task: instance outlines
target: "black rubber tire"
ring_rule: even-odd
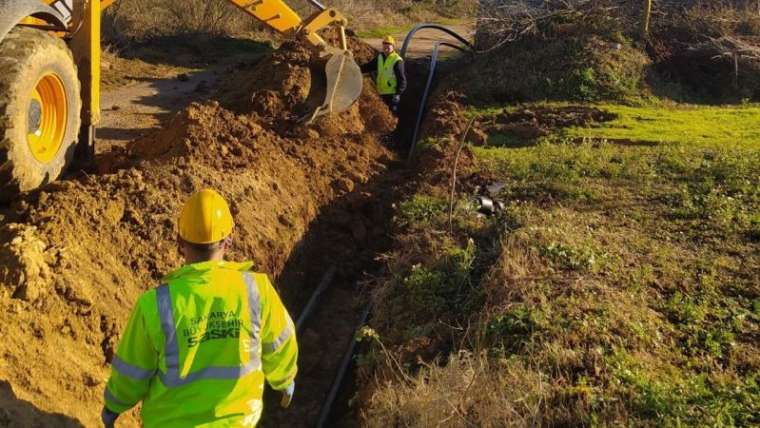
[[[80,93],[80,84],[71,52],[64,41],[40,30],[17,26],[0,44],[0,136],[0,201],[8,201],[22,192],[29,191],[56,179],[72,161],[80,130],[82,105]],[[28,112],[34,87],[42,76],[52,72],[62,81],[67,101],[66,127],[61,147],[50,162],[42,163],[33,156],[27,142]]]

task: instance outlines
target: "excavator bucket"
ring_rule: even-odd
[[[324,114],[339,113],[348,109],[360,95],[362,91],[363,77],[360,69],[349,50],[334,52],[327,62],[325,70],[326,78],[326,95],[323,104],[315,110],[308,122],[309,123],[313,122],[316,118]]]

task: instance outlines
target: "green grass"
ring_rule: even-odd
[[[557,131],[555,136],[571,138],[584,138],[596,140],[608,139],[614,142],[667,143],[683,143],[693,146],[715,146],[738,145],[748,147],[760,147],[760,127],[756,126],[760,118],[760,104],[718,106],[686,105],[670,105],[657,102],[647,102],[640,105],[600,104],[588,104],[586,105],[617,114],[619,119],[604,123],[592,124],[586,127],[575,127]],[[467,113],[467,117],[478,116],[487,117],[501,113],[534,107],[564,107],[578,104],[563,102],[544,102],[505,107],[499,106],[489,106],[469,109]],[[496,134],[495,139],[510,137]]]
[[[550,304],[528,305],[523,311],[547,313],[543,338],[510,351],[534,359],[544,345],[568,336],[599,348],[610,377],[584,373],[583,378],[601,402],[626,396],[628,418],[659,421],[666,426],[692,425],[733,426],[757,423],[759,361],[745,356],[759,351],[750,338],[758,329],[758,318],[754,313],[760,287],[760,257],[758,253],[757,225],[760,212],[760,134],[756,125],[760,110],[757,105],[716,107],[670,106],[626,106],[605,104],[596,106],[620,115],[613,122],[559,130],[528,147],[477,147],[472,149],[481,163],[479,168],[508,183],[501,195],[524,220],[525,241],[551,270],[580,278],[590,289],[580,286],[570,295],[552,288],[562,282],[551,279],[540,294],[533,290],[526,294],[535,301],[538,295],[551,295]],[[609,420],[608,406],[589,410],[597,420]],[[587,307],[581,324],[572,323],[578,305]],[[630,144],[639,142],[659,143],[652,145]]]
[[[757,123],[760,118],[760,105],[734,106],[719,107],[715,106],[651,106],[637,107],[603,104],[596,107],[618,114],[619,119],[587,128],[570,128],[563,133],[570,137],[582,137],[598,139],[625,140],[636,142],[671,143],[686,143],[690,145],[715,146],[727,145],[760,146],[760,128]]]
[[[488,369],[471,374],[490,391],[501,391],[499,380],[509,376],[516,398],[496,393],[468,403],[461,410],[475,426],[498,425],[495,409],[513,409],[509,420],[530,421],[517,426],[757,426],[760,422],[760,344],[755,340],[760,329],[760,138],[754,118],[760,118],[760,105],[707,107],[646,105],[636,107],[606,104],[597,107],[618,113],[618,120],[596,126],[561,129],[536,141],[514,141],[503,135],[493,135],[488,146],[470,148],[476,161],[459,174],[464,189],[470,176],[478,184],[501,181],[505,186],[494,196],[507,205],[499,216],[483,219],[466,206],[467,194],[462,194],[454,212],[454,233],[449,236],[444,184],[427,188],[399,206],[397,221],[406,232],[397,253],[389,255],[389,269],[396,274],[376,303],[378,330],[388,349],[414,349],[414,353],[396,353],[412,377],[424,355],[440,355],[453,361],[458,348],[488,358]],[[398,403],[417,403],[409,408],[377,405],[369,409],[419,427],[436,423],[414,415],[414,409],[441,406],[433,411],[443,413],[449,408],[436,400],[454,389],[466,397],[470,381],[440,377],[460,368],[429,363],[414,381],[418,390],[405,392],[396,384],[388,385]],[[519,406],[524,395],[545,403],[541,408]],[[620,140],[658,144],[622,144]],[[499,114],[503,109],[491,108],[488,115]],[[445,151],[445,140],[436,147]]]

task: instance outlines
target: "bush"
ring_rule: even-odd
[[[168,0],[126,0],[117,2],[104,12],[103,29],[104,39],[117,43],[125,40],[142,40],[158,37],[192,34],[204,34],[213,36],[224,35],[232,35],[261,28],[259,23],[225,0],[192,0],[179,2]]]
[[[456,88],[461,88],[467,95],[483,104],[548,100],[576,100],[581,101],[618,100],[636,96],[642,91],[648,63],[647,56],[632,44],[625,15],[611,15],[604,2],[569,2],[570,6],[553,2],[531,9],[511,9],[507,6],[522,2],[498,1],[492,2],[501,15],[491,19],[487,7],[477,29],[476,44],[479,50],[492,50],[478,57],[450,86]]]
[[[651,52],[657,72],[666,80],[674,82],[687,90],[686,94],[675,98],[687,101],[708,101],[713,103],[736,102],[746,99],[760,100],[760,65],[753,59],[740,58],[737,77],[734,61],[730,56],[723,56],[724,51],[715,51],[712,45],[715,40],[727,37],[751,47],[757,47],[757,38],[760,34],[760,19],[756,2],[751,9],[740,2],[715,1],[717,2],[699,2],[694,6],[682,11],[665,14],[654,22]],[[661,95],[671,96],[668,90]]]

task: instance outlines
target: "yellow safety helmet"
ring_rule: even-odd
[[[179,235],[186,242],[198,244],[209,244],[221,241],[230,235],[234,226],[234,221],[228,205],[224,198],[218,193],[211,189],[203,189],[193,194],[186,202],[181,212],[178,223]]]
[[[396,42],[394,37],[390,35],[387,35],[383,40],[383,44],[388,44],[395,45]]]

